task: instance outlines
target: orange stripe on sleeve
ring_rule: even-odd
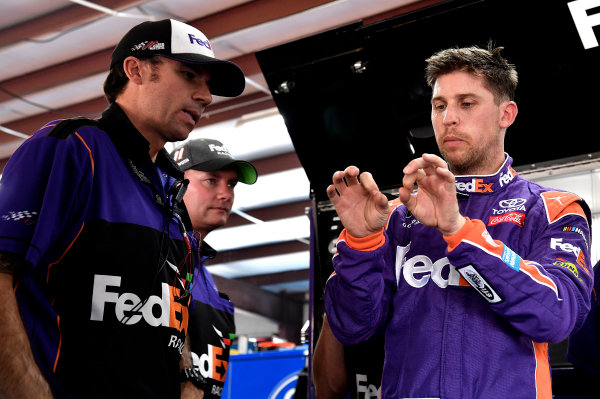
[[[60,353],[62,344],[62,335],[60,331],[60,316],[57,316],[57,325],[59,333],[59,342],[56,356],[53,368],[53,372],[56,373],[56,369]]]
[[[558,289],[554,281],[548,277],[542,274],[538,268],[533,264],[531,264],[524,260],[521,260],[520,269],[528,274],[531,278],[539,283],[546,285],[553,289],[558,295]]]
[[[548,343],[539,343],[533,342],[533,346],[536,360],[536,373],[535,377],[536,383],[537,399],[552,399],[551,379],[548,352]]]
[[[47,278],[47,282],[49,281],[50,269],[55,264],[60,262],[65,255],[70,249],[81,233],[84,227],[84,223],[73,240],[69,245],[65,251],[60,257],[57,261],[50,263],[48,267]],[[92,175],[94,175],[95,166],[91,150],[85,141],[79,134],[80,133],[75,132],[75,134],[81,141],[88,151],[90,158],[91,165],[92,171]]]
[[[82,142],[87,149],[90,157],[91,166],[92,170],[92,176],[94,175],[95,167],[95,165],[91,149],[90,148],[85,141],[79,134],[78,132],[75,132],[75,134]]]
[[[71,248],[81,233],[85,225],[83,223],[80,229],[75,237],[64,252],[60,257],[59,259],[54,262],[53,262],[48,265],[47,278],[47,283],[49,282],[49,278],[50,272],[51,267],[60,262],[66,254]]]
[[[501,241],[493,240],[487,231],[484,224],[480,220],[467,218],[465,225],[455,234],[451,236],[443,236],[448,244],[448,251],[455,249],[460,243],[464,241],[477,246],[500,259],[511,268],[517,271],[521,270],[537,283],[544,285],[550,288],[558,295],[558,289],[554,281],[546,275],[542,274],[536,265],[521,258],[506,246]],[[507,258],[506,254],[511,255]]]

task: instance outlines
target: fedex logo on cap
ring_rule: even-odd
[[[231,155],[225,146],[221,146],[213,144],[209,144],[209,146],[208,146],[212,153],[213,152],[217,152],[220,154],[218,155],[223,155],[229,157],[231,157]]]
[[[189,39],[191,44],[193,44],[195,43],[205,47],[210,50],[212,51],[212,48],[208,39],[204,40],[203,40],[200,38],[195,37],[193,34],[188,34]]]
[[[214,54],[209,41],[203,33],[191,26],[176,20],[171,20],[171,51],[173,55],[188,53],[195,53],[214,58]]]

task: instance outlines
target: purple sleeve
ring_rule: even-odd
[[[501,241],[495,240],[490,236],[482,222],[478,220],[470,220],[458,234],[449,241],[448,258],[465,280],[477,290],[490,304],[492,309],[518,330],[538,342],[561,342],[574,330],[581,326],[590,308],[590,297],[593,281],[588,244],[590,235],[586,219],[582,212],[568,214],[554,222],[549,222],[546,216],[539,215],[531,221],[533,226],[542,226],[538,229],[528,231],[530,241],[528,251],[520,254]]]
[[[0,251],[21,254],[29,263],[36,265],[50,250],[61,251],[56,246],[63,233],[67,233],[62,239],[71,241],[81,226],[83,211],[88,204],[92,180],[93,161],[90,150],[79,135],[74,135],[66,139],[50,137],[47,133],[52,129],[51,125],[40,130],[20,146],[6,165],[0,185]],[[69,242],[62,242],[63,246]]]
[[[325,309],[332,332],[340,342],[346,345],[350,345],[363,341],[372,335],[386,319],[388,314],[392,293],[395,288],[395,281],[392,276],[386,277],[393,268],[393,259],[390,255],[386,236],[386,244],[374,251],[361,251],[350,248],[345,241],[338,241],[337,247],[338,252],[333,259],[335,274],[326,282]]]

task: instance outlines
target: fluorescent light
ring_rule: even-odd
[[[235,197],[234,208],[245,210],[270,206],[309,199],[310,191],[310,183],[303,168],[297,168],[288,170],[259,176],[257,181],[254,185],[238,184],[235,189]]]
[[[266,117],[257,119],[245,120],[241,124],[239,120],[231,120],[213,124],[192,130],[187,140],[201,138],[212,138],[222,142],[234,157],[244,160],[254,160],[293,151],[294,147],[282,117],[278,112],[274,113],[270,111],[265,113]],[[184,141],[175,143],[166,143],[165,148],[169,151],[181,145]]]
[[[240,248],[262,245],[308,238],[310,234],[310,222],[308,216],[298,216],[289,218],[282,219],[256,224],[245,225],[215,230],[207,236],[207,242],[218,251],[222,251]]]
[[[241,260],[237,261],[216,264],[207,266],[210,273],[227,278],[239,278],[243,277],[263,274],[276,273],[288,271],[308,269],[310,264],[310,255],[308,250],[293,253]],[[206,241],[212,245],[210,238]],[[219,260],[218,254],[216,260]]]

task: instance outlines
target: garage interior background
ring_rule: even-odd
[[[97,117],[107,105],[101,89],[112,49],[122,35],[141,20],[175,18],[196,26],[208,36],[217,56],[237,62],[247,75],[247,89],[237,99],[216,98],[190,137],[212,137],[223,141],[236,157],[253,161],[261,175],[254,186],[237,186],[235,211],[226,227],[211,233],[206,240],[220,252],[210,267],[220,289],[228,293],[235,303],[238,333],[256,337],[276,335],[298,343],[302,326],[316,310],[315,328],[318,332],[321,283],[330,270],[328,246],[340,231],[323,193],[332,172],[351,162],[370,170],[391,195],[402,177],[399,171],[414,152],[435,151],[428,126],[429,92],[422,79],[423,60],[435,51],[450,45],[485,45],[490,36],[506,49],[507,58],[517,65],[521,80],[517,93],[520,112],[516,125],[508,131],[507,148],[520,172],[546,185],[567,189],[582,195],[591,206],[595,225],[599,223],[600,193],[596,107],[593,95],[600,92],[598,43],[589,42],[598,30],[589,22],[598,9],[579,10],[579,28],[569,9],[567,0],[554,0],[535,5],[513,0],[448,1],[372,0],[234,0],[208,1],[186,0],[99,0],[92,2],[76,0],[13,0],[0,2],[0,168],[25,138],[47,121],[79,115]],[[310,209],[315,227],[314,279],[311,287]],[[593,263],[600,257],[596,238],[592,243]],[[397,170],[382,166],[392,160]]]

